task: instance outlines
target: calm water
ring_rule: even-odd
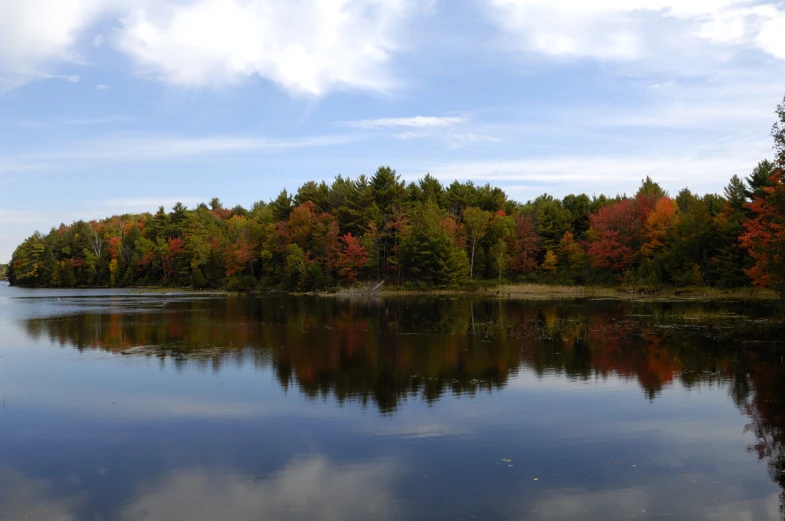
[[[102,291],[25,291],[2,286],[0,300],[0,520],[401,520],[626,520],[635,519],[780,520],[785,482],[785,343],[782,331],[762,320],[773,312],[767,305],[486,300],[417,298],[362,302],[309,298],[144,294]]]

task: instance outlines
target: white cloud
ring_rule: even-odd
[[[114,10],[122,0],[0,0],[0,76],[6,79],[6,85],[14,87],[33,79],[55,77],[41,72],[46,69],[53,61],[63,61],[75,63],[82,61],[76,50],[76,44],[82,31],[104,13]]]
[[[417,116],[413,117],[387,118],[347,121],[345,125],[358,128],[371,129],[412,128],[420,129],[449,127],[461,124],[466,122],[468,118],[462,117],[444,117],[422,116]]]
[[[415,11],[426,12],[430,3],[413,0],[174,0],[0,0],[0,75],[6,88],[18,86],[33,79],[47,77],[46,71],[61,62],[84,63],[77,50],[85,32],[99,22],[108,21],[119,24],[108,40],[131,57],[141,73],[171,84],[192,87],[216,87],[238,83],[247,78],[257,76],[273,81],[292,94],[320,96],[333,89],[361,89],[386,92],[396,85],[388,64],[393,53],[399,50],[402,39],[402,23]],[[95,48],[104,44],[104,34],[97,34],[90,42]]]
[[[757,36],[757,44],[768,53],[781,59],[785,59],[785,12],[778,12],[769,18],[763,23]]]
[[[753,0],[603,0],[588,2],[581,0],[487,0],[491,17],[498,25],[515,38],[516,44],[524,50],[551,56],[584,57],[625,61],[654,59],[658,54],[674,62],[681,62],[703,45],[717,45],[718,53],[730,46],[757,48],[775,57],[785,58],[785,12],[779,11],[773,2],[766,4]],[[727,55],[718,55],[717,60],[727,59]]]
[[[106,90],[110,89],[110,86],[106,84],[98,84],[97,86],[96,84],[95,90]]]
[[[418,5],[414,0],[293,0],[286,2],[271,0],[199,0],[180,4],[169,3],[135,11],[123,19],[118,46],[132,57],[141,73],[171,84],[195,87],[235,84],[249,77],[260,76],[278,84],[290,93],[319,96],[337,87],[387,91],[396,84],[387,68],[388,59],[399,47],[400,22]]]

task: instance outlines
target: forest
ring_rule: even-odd
[[[364,281],[385,281],[388,285],[420,288],[465,286],[495,281],[618,286],[633,288],[708,286],[721,288],[766,287],[785,295],[785,181],[781,172],[785,162],[785,101],[775,110],[778,117],[773,127],[775,158],[761,161],[748,175],[732,176],[722,194],[696,195],[686,188],[672,195],[647,176],[635,194],[615,196],[572,194],[559,199],[545,194],[524,203],[511,200],[500,188],[457,181],[445,186],[430,174],[407,185],[393,169],[381,166],[373,175],[351,179],[339,175],[330,183],[307,182],[291,193],[284,189],[274,200],[256,202],[249,208],[225,206],[217,197],[190,210],[180,203],[153,213],[116,215],[102,220],[59,225],[46,235],[36,232],[15,249],[7,272],[11,285],[27,287],[120,287],[149,286],[219,288],[235,291],[265,290],[314,291],[348,287]]]

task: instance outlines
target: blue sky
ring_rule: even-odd
[[[524,201],[543,193],[630,193],[648,174],[673,193],[686,186],[697,192],[720,192],[732,174],[746,175],[760,159],[772,157],[770,132],[775,108],[785,94],[785,2],[740,0],[235,0],[0,0],[0,261],[8,260],[16,244],[37,229],[45,232],[61,222],[169,207],[178,200],[192,206],[216,196],[229,205],[272,199],[283,187],[293,190],[303,181],[372,173],[379,165],[390,165],[409,181],[430,173],[447,182],[470,179],[503,187],[511,197]]]

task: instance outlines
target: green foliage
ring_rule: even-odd
[[[226,288],[228,291],[239,292],[246,292],[253,291],[256,287],[258,283],[255,277],[249,275],[245,275],[240,277],[230,278],[228,284],[227,282]]]
[[[318,184],[313,181],[308,181],[299,188],[294,198],[293,202],[296,207],[308,201],[312,202],[320,211],[327,211],[327,202],[329,194],[329,188],[326,183],[323,182]]]
[[[536,199],[529,205],[533,211],[537,226],[537,233],[541,239],[541,244],[544,250],[555,249],[564,233],[570,230],[573,218],[570,212],[564,208],[561,201],[548,194],[544,194]]]
[[[508,243],[500,239],[493,245],[489,251],[489,255],[493,265],[493,267],[498,273],[498,279],[501,280],[506,272],[511,258],[508,252]]]
[[[752,258],[737,242],[748,216],[748,183],[735,176],[726,189],[727,198],[714,195],[699,197],[684,189],[675,199],[680,219],[657,237],[658,248],[642,254],[646,216],[662,189],[650,179],[644,180],[637,199],[590,197],[584,194],[570,195],[561,200],[546,194],[522,206],[509,201],[502,190],[455,181],[446,188],[430,175],[406,187],[394,170],[381,166],[370,179],[362,176],[354,180],[338,176],[332,184],[307,182],[291,197],[285,189],[273,202],[255,202],[249,211],[237,206],[229,210],[216,198],[191,210],[177,202],[169,213],[160,207],[155,214],[123,215],[89,223],[81,221],[54,229],[46,237],[38,232],[19,245],[6,272],[12,284],[31,287],[112,286],[157,285],[246,291],[257,288],[311,291],[362,280],[386,280],[390,284],[460,285],[469,281],[512,279],[570,284],[620,282],[620,276],[651,285],[689,285],[698,280],[725,288],[749,285]],[[592,223],[609,223],[606,232],[613,240],[603,247]],[[588,251],[594,264],[598,255],[609,262],[589,265]],[[624,263],[613,260],[622,254]]]
[[[31,287],[67,287],[157,285],[249,291],[257,288],[308,291],[349,285],[359,280],[382,280],[402,286],[445,286],[490,284],[508,277],[512,280],[569,284],[622,284],[632,290],[641,283],[649,287],[711,285],[727,289],[752,284],[785,292],[785,186],[780,169],[785,163],[785,103],[777,107],[778,122],[772,127],[777,161],[761,161],[748,177],[732,176],[722,196],[713,194],[699,196],[683,188],[673,200],[653,179],[646,177],[634,197],[570,194],[561,199],[545,194],[522,205],[510,200],[501,188],[456,181],[446,186],[429,174],[407,186],[393,169],[383,165],[369,178],[363,175],[353,180],[339,175],[331,183],[310,181],[300,186],[293,196],[285,189],[272,201],[254,203],[249,211],[239,205],[228,210],[218,197],[191,210],[177,202],[168,213],[162,206],[154,214],[118,215],[99,221],[79,222],[54,228],[46,235],[36,232],[15,249],[9,266],[0,265],[0,278],[7,277],[12,285]]]
[[[658,199],[664,197],[668,196],[668,193],[664,190],[655,182],[648,176],[642,181],[641,186],[636,194],[636,197],[642,196],[653,197]]]
[[[42,286],[47,284],[46,271],[54,268],[54,266],[48,266],[44,264],[44,258],[45,246],[43,238],[37,231],[19,246],[13,254],[11,263],[12,269],[10,278],[11,284],[34,287]]]
[[[468,206],[463,211],[462,217],[464,226],[466,230],[470,247],[470,277],[474,279],[474,268],[477,243],[485,236],[489,222],[491,218],[491,213],[485,210],[479,208]]]
[[[774,186],[771,177],[776,169],[776,165],[772,162],[768,160],[763,160],[756,166],[750,176],[746,178],[747,189],[745,191],[746,198],[752,200],[756,197],[764,197],[764,188]]]
[[[289,215],[293,209],[293,200],[285,188],[278,196],[276,199],[269,204],[272,212],[273,219],[277,221],[283,221],[288,219]]]
[[[724,194],[725,198],[731,206],[733,210],[738,211],[742,209],[747,199],[747,191],[744,182],[736,175],[734,175],[724,190]]]
[[[469,275],[469,261],[465,251],[457,246],[443,224],[446,214],[435,205],[431,203],[416,206],[413,211],[411,227],[405,232],[402,242],[402,266],[409,279],[443,286],[459,284],[465,282]]]

